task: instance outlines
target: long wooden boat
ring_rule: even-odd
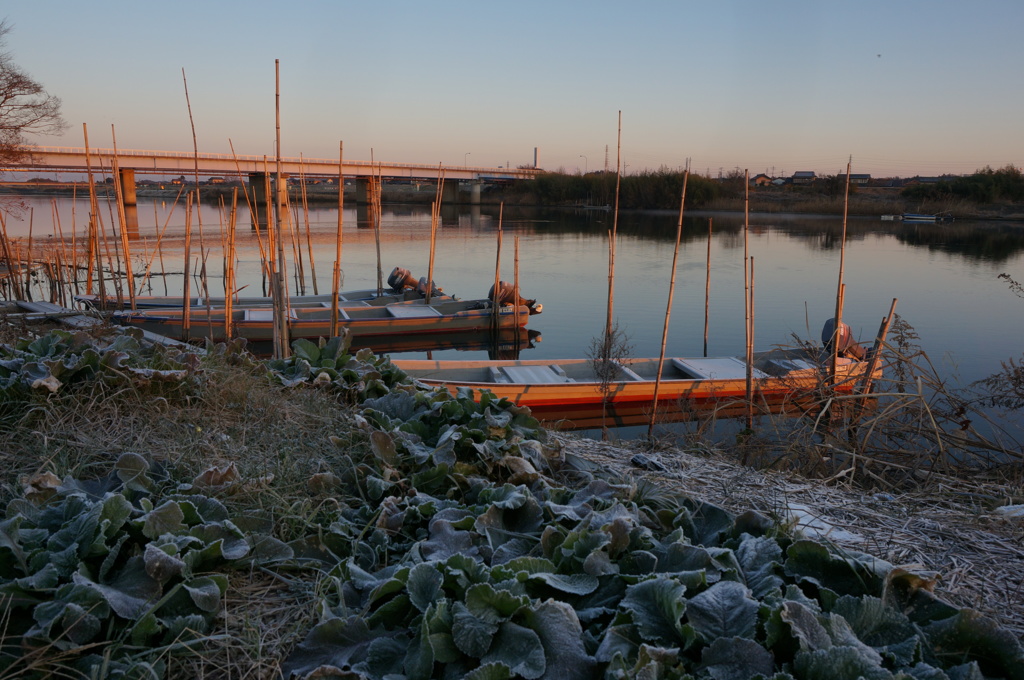
[[[395,364],[419,382],[433,386],[444,386],[454,394],[460,389],[487,390],[531,409],[535,416],[562,429],[600,428],[603,409],[609,426],[645,424],[654,408],[663,420],[686,420],[702,414],[723,417],[742,416],[746,411],[746,363],[738,357],[696,358],[666,358],[663,364],[657,406],[653,402],[659,359],[634,359],[611,363],[614,375],[603,393],[592,359],[496,361],[395,360]],[[840,358],[835,379],[829,379],[817,358],[800,349],[777,349],[753,355],[754,412],[805,412],[819,402],[822,394],[851,393],[864,377],[868,362]]]
[[[407,290],[396,292],[388,288],[381,294],[375,289],[344,291],[339,293],[338,299],[341,306],[354,306],[347,303],[364,303],[368,305],[382,305],[423,299],[422,293],[416,290]],[[152,309],[181,308],[185,305],[183,296],[136,296],[135,301],[136,309]],[[319,307],[331,304],[332,294],[290,296],[289,307],[315,306]],[[189,301],[190,309],[223,308],[227,302],[223,296],[190,296]],[[264,296],[236,296],[232,301],[232,305],[240,308],[269,307],[273,305],[272,298]],[[119,300],[116,296],[108,295],[103,301],[103,308],[108,309],[130,309],[130,301],[128,297],[123,297]],[[96,309],[101,308],[101,297],[95,294],[74,296],[76,301],[88,307]],[[431,299],[444,300],[451,300],[451,296],[437,295]]]
[[[954,221],[954,217],[948,213],[934,214],[903,213],[901,216],[902,222],[919,223],[949,223]]]
[[[354,336],[383,336],[443,333],[493,328],[495,321],[492,303],[487,300],[449,300],[427,303],[422,300],[379,306],[367,304],[360,306],[347,306],[339,309],[339,327],[347,329]],[[183,330],[184,309],[125,310],[113,313],[111,321],[124,326],[134,326],[177,340],[209,338],[215,342],[226,340],[226,309],[191,309],[188,338]],[[289,311],[288,326],[291,339],[330,337],[332,307],[328,302],[319,307],[294,307]],[[229,316],[234,336],[254,341],[273,340],[273,308],[234,308]],[[497,322],[498,328],[511,328],[525,326],[530,316],[530,309],[522,304],[518,309],[511,306],[500,306]]]

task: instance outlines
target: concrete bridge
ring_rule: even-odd
[[[61,172],[84,173],[91,167],[92,172],[109,175],[116,164],[123,189],[123,201],[126,207],[136,205],[135,187],[136,175],[185,176],[220,177],[247,180],[256,195],[258,206],[264,202],[269,180],[273,180],[279,171],[276,157],[264,156],[122,149],[97,148],[59,147],[33,146],[25,162],[17,166],[0,168],[0,172]],[[354,178],[356,182],[356,203],[362,205],[369,203],[369,186],[372,178],[378,177],[383,180],[413,180],[421,182],[436,182],[443,176],[442,205],[457,203],[459,182],[470,183],[470,204],[479,204],[483,184],[487,182],[504,182],[532,179],[542,172],[536,168],[516,168],[431,165],[345,159],[342,171],[346,179]],[[339,159],[281,157],[280,170],[284,178],[337,178],[339,174]],[[265,225],[265,217],[260,214],[259,222]]]
[[[269,156],[219,154],[147,150],[111,149],[89,147],[88,159],[94,171],[105,168],[109,171],[115,158],[119,167],[134,170],[136,174],[175,175],[189,176],[197,171],[203,176],[245,177],[253,173],[277,173],[276,158]],[[346,178],[365,178],[376,176],[387,179],[437,180],[443,170],[445,180],[520,180],[534,178],[540,171],[535,168],[516,168],[431,165],[345,159],[343,170]],[[0,169],[4,171],[55,171],[86,172],[87,156],[85,147],[31,147],[31,157],[24,165]],[[338,177],[338,159],[281,157],[281,172],[292,177]]]

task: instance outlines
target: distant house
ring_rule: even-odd
[[[765,174],[761,173],[750,179],[751,186],[768,186],[772,185],[772,178]]]
[[[812,184],[816,179],[816,175],[814,171],[796,171],[792,177],[792,183],[796,185],[803,185]]]
[[[871,178],[870,174],[863,174],[851,173],[849,181],[851,185],[865,186],[870,182]],[[846,173],[840,174],[836,176],[841,184],[846,184]]]
[[[222,184],[226,181],[224,177],[218,177],[214,176],[209,178],[209,184],[213,185]]]

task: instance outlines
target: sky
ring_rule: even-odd
[[[1024,3],[1019,0],[881,0],[792,2],[654,0],[424,1],[310,0],[299,3],[220,0],[157,2],[36,0],[5,4],[0,15],[12,27],[3,46],[17,64],[60,100],[68,128],[63,136],[33,138],[40,145],[83,147],[85,128],[92,147],[131,149],[193,151],[193,125],[199,152],[274,155],[275,123],[275,60],[279,61],[282,156],[337,159],[341,142],[346,159],[488,167],[532,165],[569,172],[615,169],[621,111],[621,162],[625,173],[686,166],[714,175],[736,169],[785,177],[803,169],[829,175],[846,171],[883,176],[939,175],[1024,164],[1024,88],[1022,84]]]

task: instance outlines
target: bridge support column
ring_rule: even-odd
[[[470,205],[480,206],[481,201],[483,182],[480,180],[475,180],[470,183]]]
[[[458,203],[459,183],[457,180],[448,180],[443,183],[441,201],[442,205],[453,205]]]
[[[261,172],[249,173],[249,186],[251,191],[253,207],[251,214],[251,225],[254,230],[258,227],[265,230],[268,224],[267,205],[268,178],[267,173]]]
[[[357,205],[364,206],[370,202],[370,178],[366,177],[357,177],[355,181],[355,199]]]
[[[132,168],[119,168],[118,171],[122,197],[122,206],[137,206],[137,199],[135,175],[135,170]]]

